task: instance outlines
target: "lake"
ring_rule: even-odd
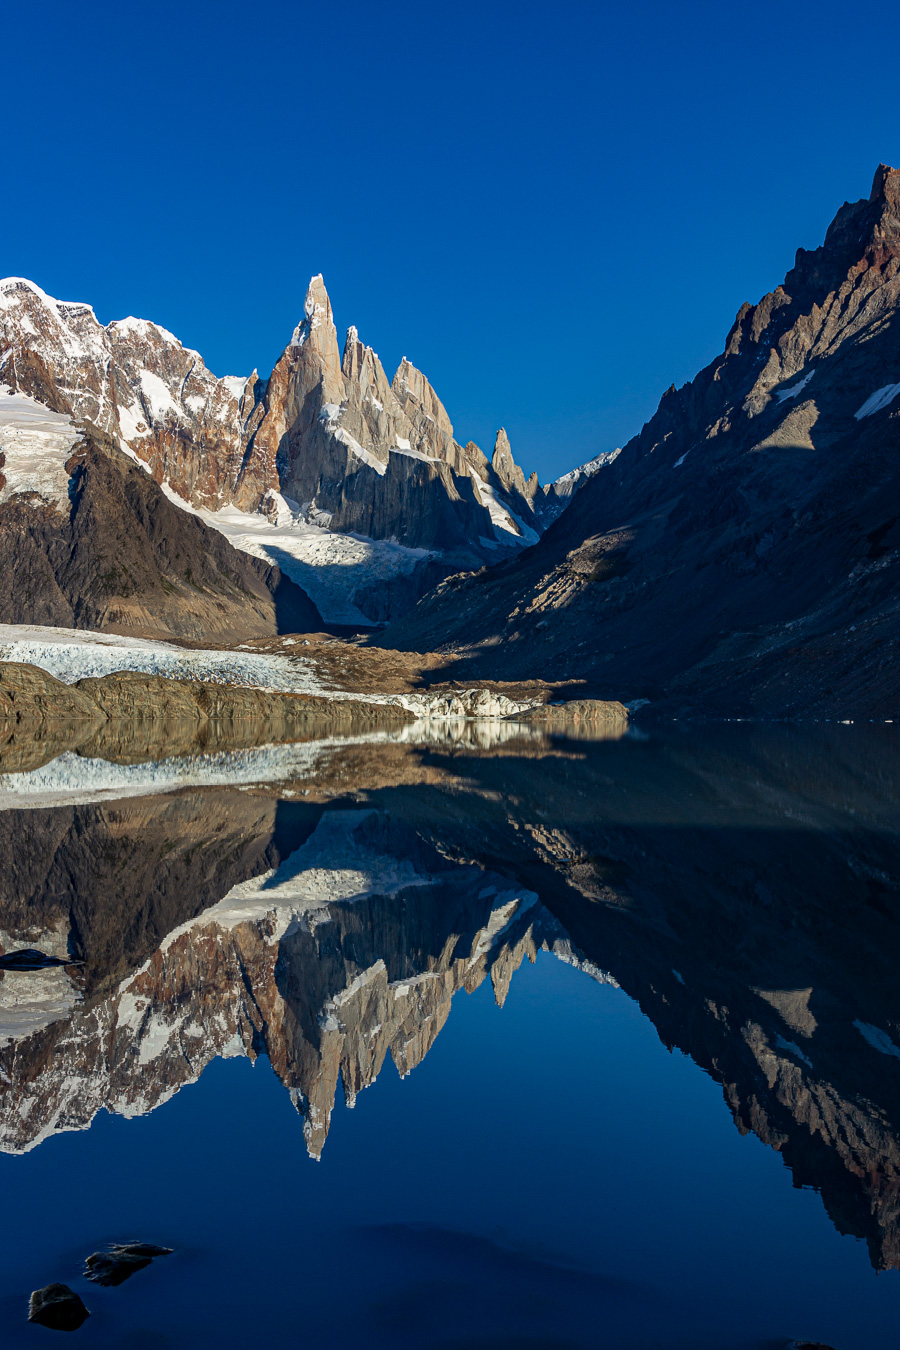
[[[667,726],[603,742],[468,725],[421,738],[409,730],[148,762],[67,756],[0,777],[0,942],[7,954],[30,947],[66,964],[0,972],[0,1178],[6,1239],[0,1271],[0,1335],[5,1346],[50,1343],[59,1333],[26,1322],[29,1292],[58,1280],[72,1287],[91,1312],[74,1336],[85,1348],[351,1344],[417,1350],[574,1348],[772,1350],[798,1340],[857,1350],[895,1343],[900,1312],[900,728],[880,725]],[[173,1248],[111,1287],[84,1278],[85,1257],[135,1239]]]

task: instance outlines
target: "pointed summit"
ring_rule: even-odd
[[[524,496],[526,486],[523,471],[514,461],[508,436],[505,429],[501,427],[497,432],[491,465],[497,476],[506,488],[513,490]]]
[[[321,382],[326,402],[340,403],[343,398],[343,385],[341,375],[341,363],[331,305],[321,273],[311,277],[304,304],[304,318],[293,332],[290,346],[296,348],[305,348],[310,359],[321,367]]]
[[[882,163],[876,171],[869,197],[853,203],[845,202],[829,225],[823,244],[815,250],[798,249],[794,268],[786,276],[783,290],[792,299],[812,304],[814,298],[838,290],[845,280],[858,274],[861,268],[882,267],[890,259],[900,257],[900,171]]]
[[[446,410],[427,378],[404,355],[393,379],[392,388],[395,396],[412,422],[419,415],[434,422],[439,432],[449,439],[453,438],[453,427]]]
[[[310,279],[304,303],[304,318],[296,328],[292,339],[293,345],[303,345],[316,330],[324,325],[334,327],[331,304],[324,283],[322,274],[317,274]]]
[[[347,330],[342,362],[342,373],[346,381],[359,386],[359,395],[363,401],[367,400],[379,411],[392,406],[394,402],[390,386],[379,358],[371,347],[362,343],[356,327],[352,326]]]
[[[900,170],[883,163],[878,168],[875,173],[869,199],[871,203],[884,201],[896,209],[900,200]]]

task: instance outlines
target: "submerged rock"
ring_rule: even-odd
[[[85,1277],[93,1282],[107,1287],[120,1285],[136,1272],[150,1264],[153,1258],[171,1253],[172,1249],[148,1243],[135,1242],[126,1244],[113,1244],[108,1252],[96,1252],[87,1257],[85,1263]]]
[[[32,1292],[30,1296],[28,1320],[55,1330],[70,1331],[78,1330],[90,1314],[80,1297],[66,1285],[61,1283],[52,1283],[45,1287]]]
[[[110,1250],[117,1255],[154,1258],[159,1256],[171,1254],[174,1249],[149,1243],[134,1242],[125,1244],[112,1244]]]

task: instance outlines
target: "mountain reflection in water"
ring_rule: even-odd
[[[189,786],[116,802],[42,805],[42,797],[5,811],[0,850],[0,941],[6,951],[27,946],[82,959],[81,967],[0,973],[0,1148],[22,1154],[62,1131],[86,1129],[102,1107],[126,1117],[149,1113],[197,1078],[212,1059],[265,1054],[296,1108],[309,1153],[322,1154],[339,1085],[348,1104],[379,1076],[388,1056],[405,1076],[425,1058],[449,1017],[454,994],[490,983],[501,1005],[522,962],[544,950],[634,998],[666,1046],[682,1049],[721,1086],[736,1125],[780,1152],[797,1185],[816,1188],[837,1230],[864,1239],[876,1269],[900,1267],[900,993],[896,977],[900,891],[897,740],[890,727],[740,727],[649,734],[596,744],[520,736],[486,747],[476,741],[416,745],[403,735],[349,739],[279,764],[273,782],[247,773],[218,787]]]

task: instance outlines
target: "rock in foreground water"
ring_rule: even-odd
[[[80,1297],[67,1286],[60,1283],[52,1283],[42,1289],[32,1292],[30,1299],[28,1320],[52,1329],[66,1331],[78,1330],[90,1314]]]
[[[153,1258],[171,1253],[172,1249],[148,1243],[135,1242],[126,1244],[113,1244],[108,1252],[96,1252],[87,1257],[85,1263],[85,1277],[94,1282],[107,1287],[120,1285],[136,1272],[150,1264]]]

